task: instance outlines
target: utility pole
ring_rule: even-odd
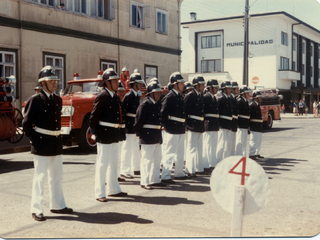
[[[244,23],[244,48],[243,73],[243,85],[247,85],[248,87],[248,57],[249,49],[248,45],[249,37],[249,18],[248,20],[249,12],[249,0],[246,0],[245,8]]]

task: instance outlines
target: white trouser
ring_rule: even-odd
[[[184,177],[185,175],[183,171],[184,161],[184,144],[185,134],[174,134],[166,133],[166,147],[163,154],[162,161],[163,166],[162,169],[162,173],[161,178],[162,180],[166,180],[171,179],[171,172],[173,163],[176,158],[175,164],[174,177]]]
[[[162,130],[161,132],[162,136],[162,141],[163,139],[161,146],[161,164],[163,165],[162,159],[163,161],[164,154],[166,150],[167,143],[166,136],[167,135],[166,131]]]
[[[160,175],[161,153],[161,145],[159,144],[141,144],[141,176],[140,174],[141,181],[141,185],[149,185],[155,183],[160,183]]]
[[[204,168],[215,167],[217,162],[216,161],[216,153],[218,141],[218,131],[208,131],[204,133],[204,139],[203,143],[204,147]]]
[[[132,171],[140,171],[140,159],[139,144],[139,140],[136,134],[126,134],[126,140],[122,142],[121,155],[121,165],[120,174],[126,175],[127,174],[132,174]]]
[[[117,177],[120,177],[120,172],[121,162],[122,150],[123,142],[125,141],[119,141],[118,144],[119,145],[118,148],[118,158],[117,173]]]
[[[186,170],[185,168],[186,173],[190,173],[194,174],[196,172],[202,172],[204,171],[202,162],[203,160],[202,151],[203,139],[203,135],[204,134],[196,132],[190,131],[188,133],[187,147],[186,166]]]
[[[249,129],[240,128],[239,127],[237,131],[236,142],[236,155],[244,156],[248,155],[246,153],[247,146],[248,130]]]
[[[219,163],[222,160],[230,156],[230,130],[220,128],[218,136],[217,156],[217,162],[215,163]]]
[[[185,149],[184,154],[184,161],[186,161],[187,155],[187,148],[188,136],[188,132],[190,131],[186,130],[185,133],[184,148]]]
[[[34,174],[32,190],[31,209],[31,213],[34,213],[38,214],[43,213],[43,198],[44,182],[47,171],[48,173],[48,181],[50,202],[50,209],[54,209],[57,210],[65,208],[66,206],[63,194],[62,185],[62,175],[63,171],[62,162],[62,155],[52,156],[44,156],[34,155]]]
[[[262,132],[251,131],[249,144],[250,148],[249,152],[249,156],[259,155],[260,149],[261,149],[262,137]]]
[[[107,183],[107,195],[111,195],[116,194],[121,192],[121,189],[117,179],[117,175],[118,153],[118,148],[119,144],[117,143],[107,144],[97,143],[97,156],[95,174],[95,198],[106,197],[105,187],[105,183]]]
[[[236,141],[236,132],[230,131],[230,139],[229,137],[230,141],[230,156],[234,156],[235,155]]]

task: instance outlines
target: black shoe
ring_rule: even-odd
[[[257,160],[257,157],[255,156],[249,156],[249,158],[253,160]]]
[[[140,175],[140,171],[134,171],[134,175]]]
[[[210,172],[213,171],[209,168],[204,168],[204,172]]]
[[[118,182],[125,182],[125,179],[118,177],[117,181],[118,179]]]
[[[141,188],[148,190],[152,190],[153,188],[149,185],[141,185]]]
[[[188,173],[188,176],[192,178],[196,178],[198,176],[194,173]]]
[[[96,199],[97,201],[102,202],[107,202],[107,199],[105,197],[101,197],[101,198]]]
[[[37,221],[45,221],[46,219],[42,213],[37,215],[38,214],[32,213],[32,217]]]
[[[120,174],[120,178],[121,177],[128,179],[133,179],[133,176],[129,174]]]
[[[69,214],[73,213],[73,209],[65,207],[64,209],[55,210],[53,209],[50,210],[52,214],[53,213],[64,214]]]
[[[182,177],[174,177],[174,179],[178,180],[182,180],[191,179],[191,177],[187,175],[186,175]]]
[[[158,183],[154,183],[149,185],[152,186],[157,186],[161,187],[166,186],[166,184],[162,182]]]
[[[124,197],[128,195],[128,194],[124,192],[120,192],[120,193],[109,195],[107,196],[112,197]]]
[[[171,178],[169,179],[163,179],[165,180],[161,179],[161,182],[169,184],[174,184],[175,183]]]
[[[215,168],[216,167],[210,167],[210,168],[212,172]]]
[[[259,155],[255,155],[256,158],[265,158],[263,156]]]

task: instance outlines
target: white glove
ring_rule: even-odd
[[[91,138],[92,140],[96,141],[96,135],[92,135]]]

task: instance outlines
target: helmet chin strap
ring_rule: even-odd
[[[52,93],[52,91],[50,91],[47,85],[47,82],[45,80],[44,83],[46,87],[46,88],[50,93],[51,95]]]

